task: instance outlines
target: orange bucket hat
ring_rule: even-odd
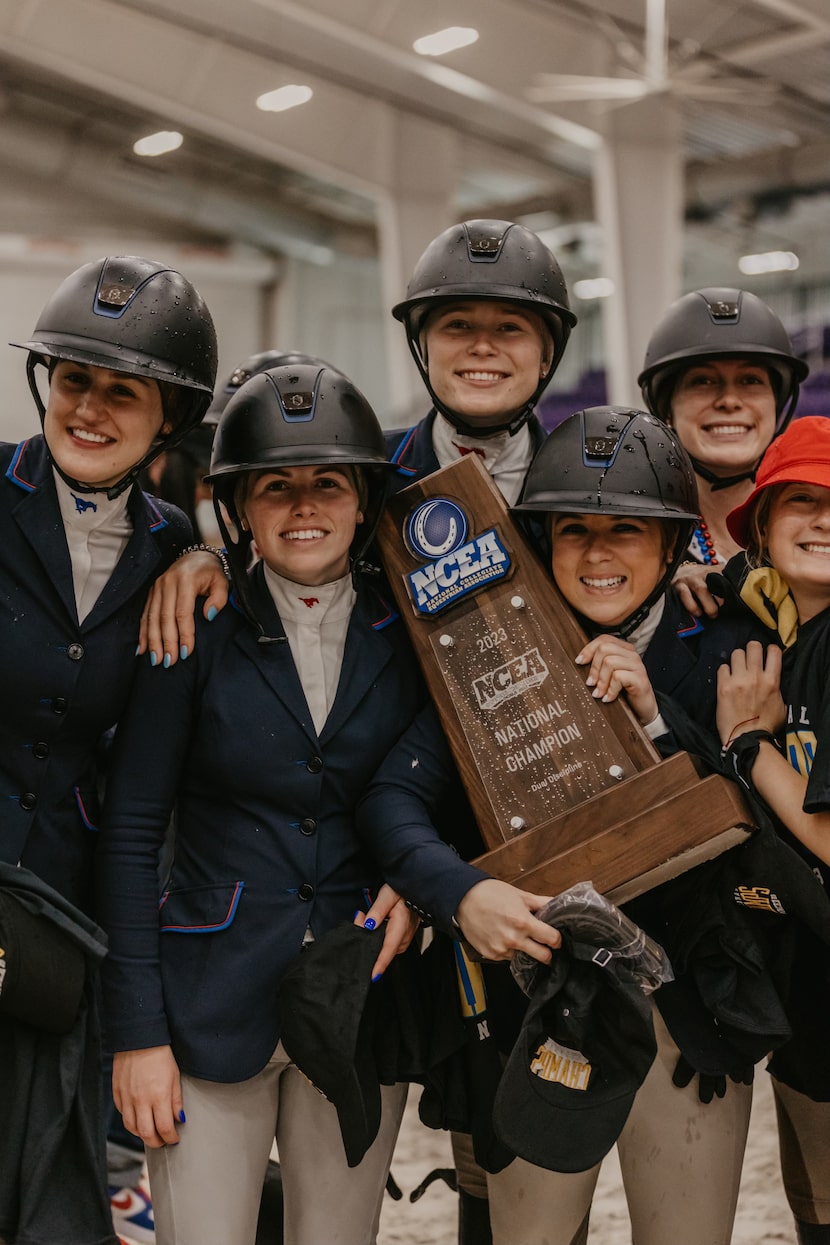
[[[745,548],[748,544],[752,514],[761,492],[773,485],[784,483],[804,483],[830,488],[830,416],[808,416],[794,421],[784,433],[771,443],[759,466],[753,491],[744,503],[731,511],[727,517],[727,527],[734,540]]]

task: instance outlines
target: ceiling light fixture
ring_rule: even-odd
[[[179,148],[183,142],[183,137],[181,133],[174,131],[162,131],[144,137],[136,142],[133,146],[133,150],[138,156],[152,157],[164,154]]]
[[[755,275],[778,271],[795,271],[799,266],[799,259],[795,253],[787,251],[772,251],[770,252],[745,255],[738,258],[738,267],[743,274],[750,275]]]
[[[313,96],[313,90],[307,85],[290,84],[259,96],[256,101],[257,109],[268,112],[281,112],[308,102]]]
[[[589,300],[607,297],[613,294],[615,290],[614,282],[605,276],[592,279],[585,279],[576,281],[572,288],[575,297],[582,300]]]
[[[414,42],[413,47],[418,54],[428,56],[440,56],[459,48],[467,46],[477,41],[479,37],[478,31],[474,28],[453,26],[418,39]]]

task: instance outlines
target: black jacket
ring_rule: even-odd
[[[107,947],[98,927],[29,870],[0,862],[0,886],[30,910],[56,926],[82,950],[87,962],[86,985],[77,1018],[71,1032],[58,1036],[2,1016],[0,1025],[0,1238],[21,1245],[117,1245],[106,1187],[106,1165],[101,1121],[102,1117],[98,1011],[96,1001],[96,968]]]

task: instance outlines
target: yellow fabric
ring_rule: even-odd
[[[796,641],[798,628],[798,616],[797,609],[786,582],[777,570],[769,565],[749,570],[741,586],[740,598],[766,626],[777,632],[786,649]]]
[[[481,965],[470,959],[460,942],[456,942],[454,946],[462,1017],[469,1018],[480,1016],[486,1011],[486,992]]]

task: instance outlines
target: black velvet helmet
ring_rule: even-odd
[[[270,349],[251,356],[233,370],[223,383],[216,386],[213,399],[205,415],[205,423],[215,427],[229,401],[243,384],[254,375],[279,366],[304,364],[320,366],[322,361],[307,354],[293,351],[286,352]]]
[[[434,403],[454,425],[468,433],[492,433],[492,428],[481,430],[466,424],[462,413],[449,409],[438,399],[429,381],[428,366],[421,348],[420,337],[427,315],[439,305],[464,298],[516,303],[540,316],[552,336],[553,350],[550,365],[527,404],[508,424],[512,432],[523,426],[558,365],[576,318],[571,310],[564,278],[555,257],[536,234],[521,225],[501,220],[472,220],[450,227],[433,240],[418,261],[404,299],[393,307],[392,314],[405,325],[409,347]]]
[[[519,514],[558,513],[617,515],[675,521],[677,532],[664,575],[648,598],[614,630],[623,636],[631,633],[664,591],[686,549],[698,519],[698,495],[694,469],[674,429],[647,412],[623,407],[600,406],[577,412],[560,424],[540,446],[528,474],[520,501],[512,510]]]
[[[781,320],[765,302],[750,292],[729,287],[700,289],[682,296],[665,311],[651,336],[638,382],[649,410],[664,420],[669,420],[672,390],[681,372],[695,363],[722,356],[748,358],[769,369],[775,392],[777,417],[776,436],[788,425],[797,401],[800,383],[808,375],[808,364],[794,355],[791,342]]]
[[[364,569],[363,558],[373,537],[382,511],[392,468],[386,456],[384,436],[375,413],[363,394],[341,373],[320,361],[268,369],[249,378],[227,404],[217,427],[207,481],[213,484],[216,513],[224,534],[237,588],[245,582],[250,534],[243,531],[235,499],[236,484],[246,473],[271,468],[323,465],[357,467],[366,483],[364,518],[352,546],[351,557],[354,572]],[[220,506],[225,509],[235,531],[228,531]]]
[[[162,450],[178,443],[202,419],[210,401],[217,370],[217,344],[213,322],[205,302],[185,276],[159,262],[133,256],[103,258],[80,267],[61,284],[41,312],[30,340],[14,344],[29,351],[27,369],[30,386],[42,420],[46,409],[36,383],[35,369],[39,363],[51,368],[53,360],[67,360],[147,378],[177,387],[175,402],[165,402],[165,415],[174,425],[170,433],[159,437],[149,451],[117,484],[105,490],[111,498],[121,494]],[[84,483],[68,479],[72,487],[82,491],[96,491]]]

